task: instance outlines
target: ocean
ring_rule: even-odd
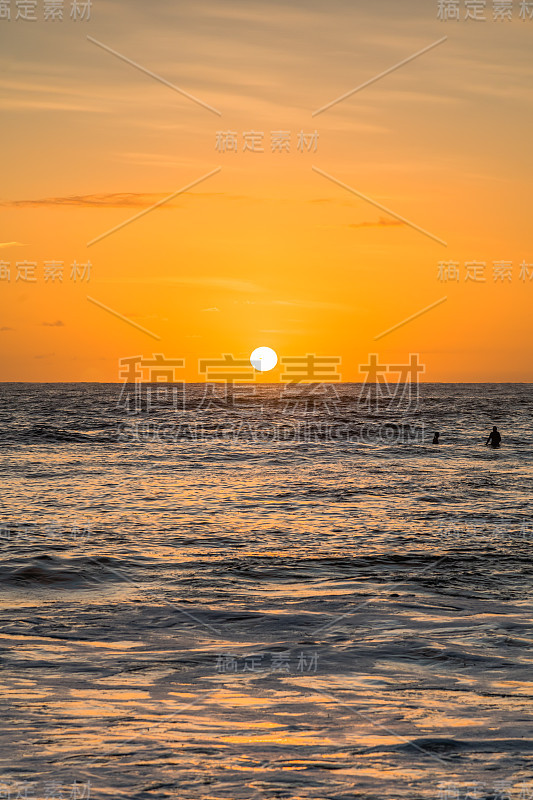
[[[205,385],[125,387],[115,384],[0,384],[0,427],[2,442],[0,513],[1,587],[2,797],[59,800],[120,797],[237,800],[254,798],[492,800],[533,798],[531,560],[533,543],[532,400],[530,384],[422,384],[419,399],[364,397],[360,385],[342,384],[332,394],[312,386],[303,386],[287,401],[273,384],[208,395]],[[493,424],[502,431],[501,449],[483,446]],[[433,432],[440,431],[441,444],[432,445]]]

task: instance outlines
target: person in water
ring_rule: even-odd
[[[494,426],[486,441],[486,445],[490,444],[493,448],[499,447],[501,440],[501,436],[496,426]]]
[[[439,438],[440,434],[439,432],[435,432],[434,435],[432,442],[434,444],[439,444]]]

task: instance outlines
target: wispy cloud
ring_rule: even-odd
[[[358,92],[383,78],[436,47],[446,41],[448,37],[445,36],[411,55],[376,75],[368,80],[331,101],[313,112],[312,116],[316,116],[331,108],[333,106],[349,98]]]
[[[303,308],[318,309],[324,309],[343,310],[349,307],[342,304],[323,301],[315,301],[305,300],[301,301],[283,300],[272,300],[272,305]]]
[[[41,323],[42,326],[47,327],[52,327],[56,328],[61,327],[65,327],[65,323],[60,320],[58,320],[54,322],[48,322],[46,321]]]
[[[169,193],[153,193],[141,192],[135,193],[118,192],[116,193],[108,193],[52,197],[33,199],[25,199],[0,202],[0,206],[7,207],[19,207],[36,208],[56,206],[70,206],[88,208],[143,208],[156,203]],[[226,200],[250,200],[246,197],[237,195],[227,195],[223,193],[182,192],[190,197],[206,199],[217,197],[222,197]],[[164,204],[166,208],[179,207],[179,200],[174,200]],[[0,246],[8,246],[21,243],[6,243]]]
[[[246,293],[253,292],[253,293],[265,291],[259,285],[251,282],[225,277],[214,277],[207,276],[203,277],[184,277],[165,279],[169,281],[181,285],[185,285],[194,287],[213,288]]]
[[[378,227],[382,227],[403,226],[407,224],[402,221],[395,219],[389,219],[381,217],[376,221],[366,221],[359,223],[349,224],[348,227],[356,229],[359,228]]]
[[[221,171],[222,167],[218,167],[192,182],[182,187],[171,194],[158,201],[117,225],[87,242],[87,247],[94,245],[106,238],[117,232],[153,211],[169,203],[189,190],[213,176],[217,174]]]
[[[375,200],[365,195],[358,190],[324,171],[316,166],[312,166],[312,170],[328,180],[360,198],[366,202],[380,209],[396,219],[401,221],[421,234],[437,242],[442,246],[446,247],[448,243],[411,221],[379,203]]]
[[[6,326],[2,326],[1,328],[0,326],[0,332],[6,332],[13,331],[14,329],[14,328]]]
[[[59,197],[52,197],[36,199],[26,199],[3,202],[1,206],[16,207],[32,207],[36,208],[54,206],[98,207],[125,208],[143,207],[165,196],[164,194],[139,193],[108,193],[104,194],[78,195]]]
[[[29,97],[30,98],[8,98],[3,100],[1,106],[3,110],[30,110],[39,112],[46,111],[52,111],[79,112],[102,113],[104,110],[95,105],[83,104],[67,101],[63,102],[50,100],[40,100]]]
[[[322,309],[343,310],[352,309],[354,307],[338,303],[323,301],[299,300],[251,300],[247,299],[242,301],[235,300],[233,304],[240,305],[269,306],[282,306],[290,308],[309,309]],[[293,321],[299,323],[303,320],[293,319],[289,321]]]
[[[201,309],[201,311],[206,313],[213,312],[220,313],[220,309],[216,307],[209,307],[211,308],[207,308]]]
[[[260,334],[271,335],[300,335],[306,332],[302,330],[280,329],[263,329],[259,331]]]
[[[252,282],[226,277],[221,277],[199,276],[198,277],[188,276],[181,277],[175,276],[148,276],[141,277],[114,279],[104,279],[99,282],[103,284],[124,284],[147,285],[176,286],[188,286],[192,288],[210,288],[237,292],[240,293],[261,293],[265,292],[265,288]]]
[[[179,158],[172,154],[145,152],[115,152],[114,157],[129,164],[134,164],[152,167],[164,167],[181,168],[190,166],[191,162],[190,157],[185,157]]]
[[[12,247],[20,247],[27,246],[19,242],[13,241],[12,242],[8,242],[0,243],[0,249],[4,249]]]
[[[128,313],[127,316],[132,319],[155,320],[164,322],[168,322],[168,317],[162,317],[158,314],[134,313]]]

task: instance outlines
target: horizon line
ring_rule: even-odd
[[[120,381],[100,381],[96,380],[90,381],[75,380],[65,381],[32,381],[0,380],[0,385],[70,385],[74,384],[91,385],[114,385],[121,386],[128,385],[128,382]],[[533,385],[533,380],[529,381],[486,381],[480,380],[478,381],[419,381],[417,385]],[[224,385],[225,381],[186,381],[160,382],[141,381],[130,385],[155,385],[160,386],[185,385],[204,385],[208,383]],[[261,386],[287,386],[286,382],[263,382],[245,381],[239,382],[238,386],[248,385]],[[366,381],[343,381],[335,382],[335,386],[344,385],[379,385],[379,382],[367,382]],[[327,381],[301,381],[298,385],[312,385],[328,383]],[[394,384],[399,383],[409,384],[414,382],[390,381]]]

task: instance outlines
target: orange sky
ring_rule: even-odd
[[[281,357],[312,353],[342,356],[342,380],[362,380],[358,367],[375,351],[383,362],[407,361],[410,352],[420,352],[428,381],[530,381],[533,280],[520,280],[520,263],[533,264],[529,202],[533,21],[519,20],[517,0],[513,22],[492,22],[489,0],[486,22],[439,22],[436,2],[226,3],[94,2],[91,21],[33,22],[0,20],[3,124],[0,261],[11,265],[11,280],[0,281],[1,380],[9,381],[117,381],[119,358],[157,353],[186,359],[185,379],[198,380],[198,359],[230,353],[242,359],[260,344],[273,347]],[[447,41],[314,118],[312,112],[444,36]],[[222,112],[220,116],[148,76],[87,40],[88,35]],[[88,242],[219,167],[219,173],[88,248]],[[443,245],[313,171],[313,165],[447,243]],[[243,131],[264,132],[264,153],[242,152]],[[270,131],[291,131],[291,152],[270,152]],[[216,150],[217,130],[238,133],[239,153]],[[465,281],[466,261],[486,262],[486,283]],[[16,281],[16,262],[37,262],[37,283]],[[438,262],[459,261],[460,281],[438,281]],[[64,283],[44,281],[44,262],[64,261]],[[297,134],[318,130],[317,152],[298,152]],[[93,264],[89,283],[70,280],[71,261]],[[444,297],[448,300],[377,341],[374,337]],[[512,261],[512,281],[493,281],[493,262]],[[88,295],[159,337],[155,339],[86,300]]]

